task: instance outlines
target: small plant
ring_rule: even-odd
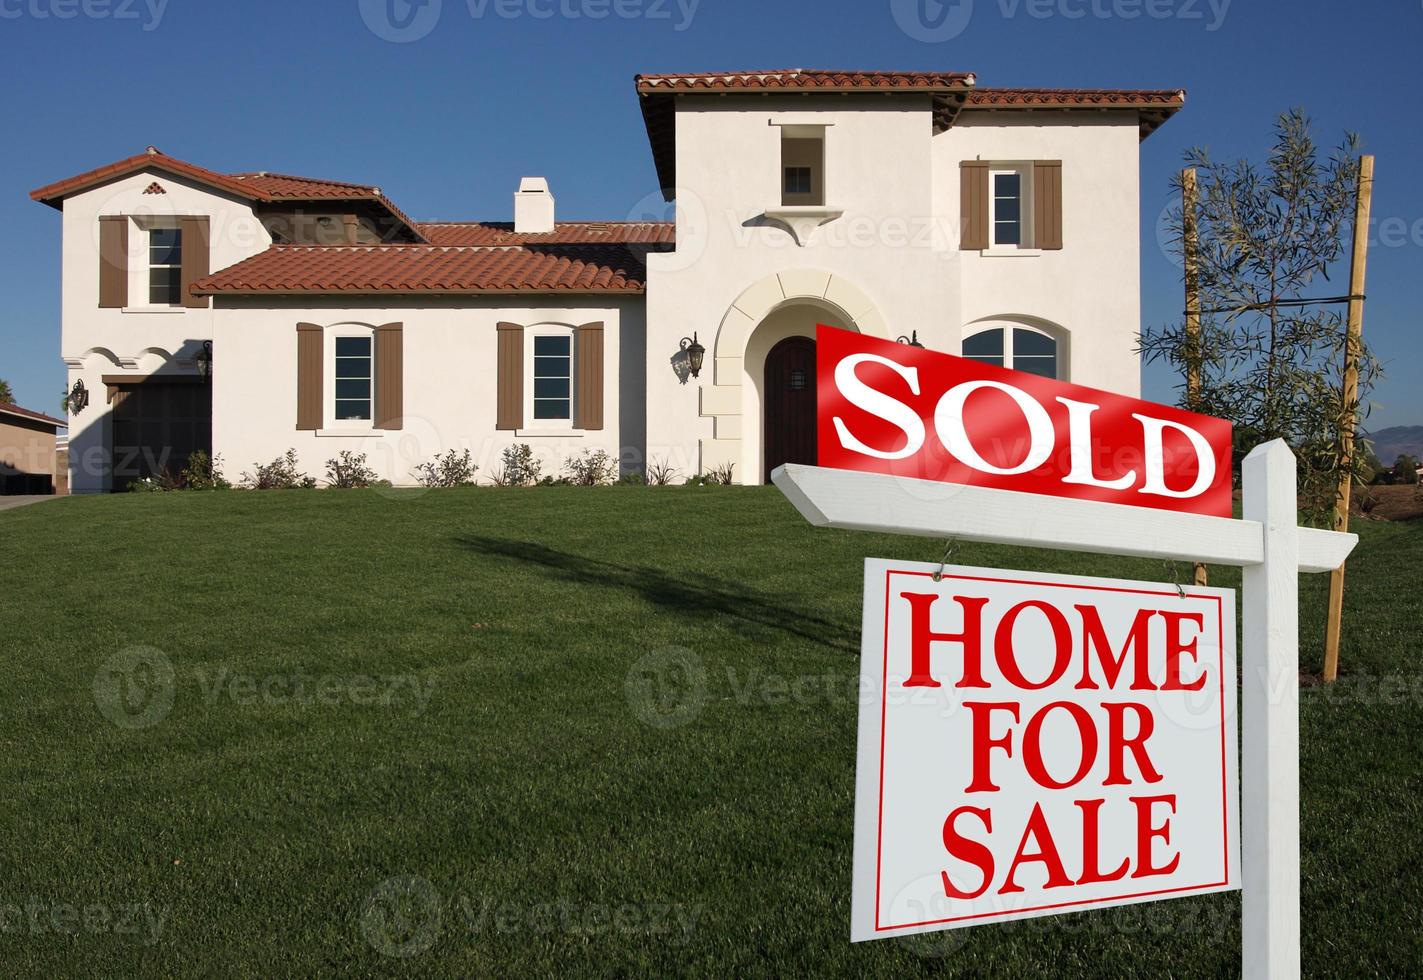
[[[635,486],[643,486],[647,485],[647,480],[643,473],[636,471],[631,471],[621,475],[617,481],[618,485]]]
[[[253,472],[242,474],[242,485],[247,488],[257,490],[294,489],[310,489],[316,486],[315,479],[299,472],[296,450],[294,448],[267,464],[254,464]]]
[[[502,454],[501,469],[492,479],[499,486],[518,487],[531,486],[539,483],[541,475],[541,463],[535,458],[531,447],[527,444],[519,443],[505,448]]]
[[[645,476],[647,485],[652,486],[670,486],[678,473],[668,460],[652,460],[647,464]]]
[[[376,472],[367,465],[367,453],[356,454],[349,450],[345,450],[326,462],[326,479],[329,486],[336,489],[356,489],[370,487],[378,478]]]
[[[453,449],[443,455],[437,454],[432,461],[417,465],[414,469],[414,474],[418,482],[423,486],[433,488],[447,488],[471,486],[475,485],[478,466],[473,464],[471,453],[468,449],[459,454]]]
[[[594,486],[603,485],[613,482],[616,464],[606,451],[584,449],[580,455],[567,457],[562,468],[568,483],[578,486]]]
[[[150,493],[163,492],[173,489],[162,480],[154,477],[145,477],[128,482],[127,492]]]
[[[221,456],[210,457],[206,452],[200,450],[194,452],[188,457],[187,464],[181,474],[181,483],[186,490],[211,490],[230,489],[231,483],[223,476]]]
[[[698,475],[688,478],[685,485],[690,486],[722,486],[731,485],[734,463],[729,462],[710,468]]]

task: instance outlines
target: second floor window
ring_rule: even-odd
[[[812,193],[812,186],[811,167],[785,167],[784,194],[789,195],[808,195]]]
[[[182,232],[180,228],[166,227],[156,227],[149,230],[149,303],[153,305],[179,305],[182,301]]]
[[[786,206],[825,205],[824,171],[825,167],[825,126],[786,125],[781,127],[781,164],[782,182],[781,205]]]
[[[1017,171],[993,171],[990,178],[992,194],[991,209],[991,245],[1001,247],[1017,247],[1023,243],[1023,176]]]

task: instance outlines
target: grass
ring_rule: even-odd
[[[938,560],[941,542],[811,529],[773,489],[551,488],[531,491],[321,492],[131,495],[58,501],[0,514],[6,683],[0,696],[4,804],[0,851],[0,961],[11,976],[314,973],[764,975],[1239,975],[1238,893],[850,946],[848,939],[861,561],[866,555]],[[1364,522],[1348,590],[1346,675],[1335,688],[1302,691],[1303,962],[1309,975],[1409,975],[1423,962],[1423,668],[1418,664],[1423,525]],[[1159,580],[1170,576],[1157,562],[967,545],[956,562]],[[1319,663],[1326,577],[1302,580],[1302,664]],[[1219,569],[1211,584],[1238,585],[1238,573]],[[162,698],[164,664],[172,666],[171,705]]]

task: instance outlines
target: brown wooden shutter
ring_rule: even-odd
[[[100,220],[100,249],[99,308],[122,308],[128,305],[128,245],[129,219],[124,216],[102,216]]]
[[[587,430],[602,430],[604,423],[604,323],[600,321],[581,325],[576,328],[575,360],[575,393],[576,397],[575,428]]]
[[[317,430],[321,428],[324,414],[323,393],[324,366],[323,353],[323,328],[312,323],[297,323],[297,414],[296,429],[301,430]]]
[[[1032,188],[1034,211],[1034,236],[1036,248],[1056,251],[1062,248],[1062,176],[1061,161],[1034,161]]]
[[[981,250],[989,247],[989,176],[988,163],[984,161],[962,161],[961,165],[961,250]]]
[[[375,428],[396,430],[403,428],[403,324],[398,322],[378,326],[375,330],[375,404],[374,408]]]
[[[210,220],[208,216],[186,216],[181,218],[181,293],[183,306],[191,308],[203,308],[209,306],[209,298],[205,296],[193,296],[189,290],[194,282],[208,275],[210,268]]]
[[[497,411],[496,428],[500,430],[515,430],[523,427],[524,341],[524,329],[522,325],[500,321],[497,325]]]

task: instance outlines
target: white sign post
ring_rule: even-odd
[[[773,481],[810,522],[823,526],[1238,566],[1243,568],[1242,729],[1242,972],[1247,978],[1286,978],[1300,975],[1297,635],[1298,572],[1329,572],[1343,563],[1357,542],[1357,535],[1297,527],[1295,460],[1287,446],[1279,440],[1258,447],[1243,461],[1244,511],[1242,520],[1145,509],[1100,502],[914,480],[889,475],[788,464],[772,473]]]

